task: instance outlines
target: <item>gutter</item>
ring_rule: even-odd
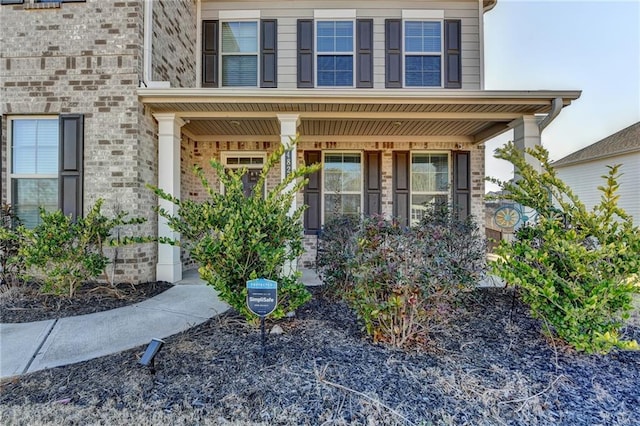
[[[563,99],[560,97],[555,97],[551,102],[552,109],[548,115],[541,120],[538,124],[540,134],[542,134],[543,130],[559,115],[563,107]]]

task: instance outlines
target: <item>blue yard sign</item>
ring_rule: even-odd
[[[261,278],[247,281],[247,306],[253,313],[261,317],[265,317],[274,311],[277,305],[277,282],[272,280]]]

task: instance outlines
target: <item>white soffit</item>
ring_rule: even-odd
[[[314,19],[356,19],[356,9],[315,9],[314,12]]]
[[[402,9],[402,19],[437,19],[441,20],[444,19],[444,10],[426,10],[406,9]]]
[[[219,13],[219,19],[223,20],[242,19],[260,19],[261,15],[261,10],[220,10]]]

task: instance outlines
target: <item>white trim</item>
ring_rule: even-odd
[[[402,74],[402,84],[403,88],[414,89],[444,89],[444,62],[445,58],[444,51],[444,20],[440,19],[428,19],[413,17],[402,20],[402,25]],[[407,22],[438,22],[440,25],[440,37],[441,41],[440,48],[440,52],[413,52],[407,53],[405,34],[405,27]],[[407,85],[406,80],[407,67],[406,66],[406,56],[440,56],[440,74],[441,78],[439,86],[411,86]]]
[[[447,198],[447,203],[451,202],[453,198],[453,189],[452,185],[453,181],[453,160],[452,151],[442,150],[410,150],[409,173],[409,219],[410,225],[413,225],[413,213],[412,215],[414,190],[413,189],[413,172],[412,168],[414,155],[447,155],[447,191],[416,191],[415,195],[437,196],[446,194]]]
[[[261,10],[220,10],[218,16],[220,20],[259,20],[261,17]]]
[[[202,85],[202,50],[203,46],[202,41],[202,7],[201,0],[196,0],[196,51],[195,57],[196,69],[196,87],[201,89]]]
[[[218,45],[219,59],[218,69],[219,75],[219,86],[225,88],[235,88],[239,87],[256,88],[260,88],[260,75],[261,65],[260,61],[261,57],[260,53],[261,51],[261,41],[260,37],[261,29],[260,19],[246,19],[248,20],[238,19],[230,19],[220,20],[219,27],[219,47]],[[256,23],[256,52],[223,52],[223,25],[226,23],[237,23],[239,22]],[[225,55],[226,57],[234,56],[256,56],[256,82],[255,86],[224,86],[224,77],[223,64]]]
[[[143,80],[146,84],[152,80],[152,36],[153,14],[153,6],[154,0],[144,0],[144,11],[143,34]]]
[[[356,87],[356,64],[357,60],[356,55],[356,23],[355,19],[334,18],[320,19],[314,21],[314,69],[315,89],[351,89]],[[352,58],[352,86],[320,86],[318,79],[318,56],[348,56],[349,54]],[[318,29],[317,29],[319,22],[352,22],[352,44],[350,52],[324,52],[320,53],[318,50]]]
[[[444,20],[444,10],[429,10],[407,9],[402,9],[402,19],[425,20]]]
[[[37,115],[25,115],[15,116],[9,115],[7,116],[6,147],[6,197],[6,202],[12,205],[15,204],[13,199],[12,188],[13,187],[12,180],[15,179],[59,179],[59,173],[51,174],[35,174],[31,173],[27,174],[17,174],[13,173],[13,158],[12,154],[13,140],[13,127],[12,122],[20,120],[55,120],[59,122],[59,115],[50,115],[41,114]],[[58,149],[60,145],[60,141],[58,137]]]
[[[314,9],[314,19],[356,19],[356,9]]]
[[[325,155],[348,154],[358,154],[360,157],[360,188],[359,192],[360,198],[360,205],[359,210],[357,213],[361,215],[364,209],[364,178],[365,174],[364,165],[364,150],[347,150],[333,149],[331,150],[321,150],[321,196],[320,205],[321,211],[321,224],[325,225],[325,195],[338,195],[343,194],[352,195],[356,195],[356,193],[352,191],[348,192],[339,192],[331,191],[327,192],[325,182]]]
[[[235,169],[244,168],[242,167],[251,168],[262,168],[266,162],[267,156],[266,152],[262,151],[252,151],[235,150],[231,151],[224,151],[220,153],[221,157],[221,162],[225,168]],[[263,159],[263,163],[260,165],[245,165],[247,164],[229,165],[227,163],[227,159],[231,157],[246,158],[250,158],[254,157]]]

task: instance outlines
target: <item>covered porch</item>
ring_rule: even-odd
[[[170,194],[197,199],[203,195],[187,174],[194,164],[205,166],[211,156],[229,165],[256,164],[279,144],[289,144],[291,138],[299,137],[298,149],[282,160],[278,175],[269,176],[269,180],[276,181],[303,162],[330,162],[329,153],[350,153],[359,163],[362,189],[357,196],[358,212],[411,217],[413,204],[419,195],[412,194],[411,161],[416,155],[421,162],[432,153],[442,156],[446,188],[445,195],[449,200],[466,207],[468,213],[482,219],[484,204],[484,142],[510,129],[515,129],[515,143],[523,149],[539,144],[541,131],[563,108],[579,97],[579,92],[568,91],[513,92],[509,91],[411,91],[311,90],[147,89],[138,90],[139,98],[158,122],[158,186]],[[311,251],[315,246],[315,230],[321,227],[333,198],[321,174],[316,186],[298,196],[297,203],[318,204],[305,216],[305,242]],[[183,264],[179,248],[160,244],[158,248],[157,279],[175,283],[182,278]],[[158,236],[176,237],[161,218],[158,223]],[[160,207],[175,213],[175,206],[160,200]],[[310,258],[300,260],[306,264]]]

